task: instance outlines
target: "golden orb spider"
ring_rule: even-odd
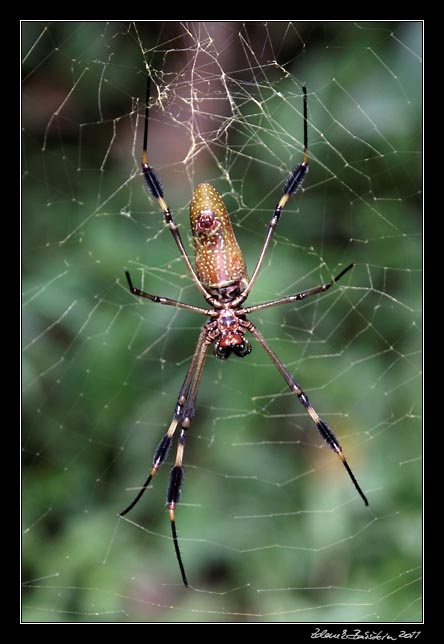
[[[205,315],[208,319],[201,330],[193,356],[178,396],[173,418],[168,429],[155,450],[150,474],[134,500],[119,516],[125,516],[138,502],[169,453],[176,428],[180,424],[175,462],[170,472],[167,494],[167,501],[175,550],[184,586],[189,587],[179,547],[175,522],[175,510],[181,496],[184,475],[183,456],[187,433],[194,415],[198,390],[208,349],[213,343],[215,357],[226,360],[232,353],[239,357],[246,357],[253,350],[245,334],[250,332],[265,351],[311,418],[324,441],[338,455],[361,498],[367,506],[368,501],[346,460],[339,442],[330,428],[319,416],[310,403],[307,396],[268,344],[258,329],[246,316],[251,313],[274,306],[301,300],[313,295],[324,292],[341,279],[355,264],[350,264],[329,282],[302,292],[272,301],[248,307],[243,306],[259,274],[268,247],[288,199],[298,191],[308,170],[307,95],[305,85],[303,91],[304,146],[303,160],[290,173],[283,186],[283,193],[270,220],[264,243],[251,278],[248,277],[244,258],[234,234],[229,217],[221,197],[212,185],[205,183],[198,185],[193,195],[190,207],[190,216],[194,246],[196,270],[192,265],[164,196],[163,188],[154,170],[148,163],[147,153],[150,80],[148,75],[144,125],[142,160],[142,172],[150,192],[157,201],[163,213],[165,222],[171,232],[195,285],[211,308],[203,308],[148,293],[133,286],[129,271],[125,272],[130,291],[134,295],[165,305],[177,307]]]

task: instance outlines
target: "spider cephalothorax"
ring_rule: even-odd
[[[242,319],[240,319],[235,310],[227,308],[222,310],[219,314],[216,321],[219,334],[216,339],[214,350],[215,356],[220,359],[227,359],[233,353],[239,357],[244,357],[250,354],[252,350],[251,344],[245,337],[245,333],[242,327]]]
[[[175,523],[175,510],[181,496],[184,473],[183,458],[187,432],[195,413],[197,393],[209,347],[214,344],[215,357],[226,359],[233,353],[239,357],[246,357],[251,351],[251,344],[246,338],[246,333],[251,333],[266,352],[294,394],[305,409],[328,446],[338,455],[363,501],[368,505],[367,499],[348,465],[338,441],[330,428],[319,416],[310,403],[308,397],[268,344],[260,332],[247,316],[253,312],[282,304],[298,301],[327,290],[352,268],[352,263],[328,282],[302,292],[269,302],[248,307],[243,306],[259,273],[269,244],[288,199],[298,191],[308,170],[307,133],[307,98],[305,86],[303,90],[304,147],[303,159],[290,173],[283,186],[283,194],[277,204],[269,224],[264,244],[250,279],[248,275],[243,255],[236,239],[223,199],[211,184],[203,183],[196,188],[190,206],[190,218],[194,244],[196,269],[192,265],[166,201],[161,184],[147,158],[149,83],[148,77],[142,164],[142,172],[152,196],[157,199],[165,219],[194,283],[210,308],[199,307],[148,293],[133,286],[130,274],[125,272],[131,293],[158,303],[185,309],[207,316],[208,320],[202,327],[192,359],[178,396],[174,414],[168,429],[155,450],[151,470],[147,479],[134,500],[121,514],[122,517],[134,507],[150,484],[151,480],[168,456],[176,429],[180,425],[175,461],[170,471],[167,493],[167,501],[175,550],[184,584],[188,586],[177,537]]]

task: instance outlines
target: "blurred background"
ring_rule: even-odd
[[[22,156],[23,412],[22,552],[23,621],[164,622],[194,621],[413,622],[422,620],[421,270],[422,264],[422,25],[418,22],[247,22],[168,22],[22,22]],[[140,170],[147,69],[153,79],[150,103],[149,158],[164,185],[165,195],[192,256],[187,210],[195,185],[210,180],[224,198],[251,275],[287,174],[301,159],[303,147],[302,84],[308,92],[310,170],[302,191],[289,202],[248,304],[296,293],[329,280],[352,261],[356,267],[325,295],[250,316],[336,434],[370,504],[366,509],[336,456],[323,443],[307,415],[259,346],[246,359],[207,360],[185,454],[186,483],[176,517],[183,559],[192,590],[184,590],[172,545],[165,493],[172,453],[138,506],[123,519],[118,518],[147,476],[156,445],[167,429],[203,319],[199,315],[154,304],[129,294],[123,272],[130,269],[134,283],[150,292],[202,306],[155,201],[148,194]]]

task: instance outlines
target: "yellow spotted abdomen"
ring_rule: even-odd
[[[219,289],[238,284],[240,289],[244,289],[248,282],[246,267],[242,252],[235,237],[234,232],[224,202],[215,188],[206,182],[197,186],[190,205],[190,218],[194,242],[196,271],[199,279],[204,287],[209,290]]]

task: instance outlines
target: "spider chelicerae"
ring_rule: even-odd
[[[247,307],[243,306],[260,272],[265,255],[287,201],[299,190],[308,171],[307,97],[305,85],[303,91],[304,150],[302,160],[290,173],[283,186],[283,194],[277,204],[269,224],[264,243],[251,278],[248,277],[244,257],[235,237],[227,211],[221,197],[213,186],[207,183],[198,185],[193,195],[190,207],[190,215],[196,265],[194,269],[183,243],[180,233],[164,197],[164,191],[155,172],[148,162],[147,150],[149,114],[150,80],[148,75],[144,125],[142,160],[142,172],[150,192],[157,201],[193,281],[210,308],[199,307],[148,293],[134,286],[129,271],[125,273],[131,293],[156,303],[181,308],[201,314],[208,318],[201,330],[193,356],[179,393],[171,424],[155,450],[151,469],[148,477],[133,501],[120,515],[125,515],[137,504],[170,451],[174,434],[179,425],[175,462],[170,471],[167,493],[167,501],[175,550],[184,585],[189,587],[178,543],[175,520],[175,510],[181,496],[184,474],[183,457],[187,434],[195,411],[197,394],[208,350],[213,344],[215,357],[226,360],[231,354],[241,357],[247,356],[253,349],[245,334],[250,333],[262,347],[305,409],[328,446],[338,455],[363,501],[368,506],[368,501],[346,460],[339,442],[330,428],[317,414],[303,390],[267,343],[260,331],[247,316],[260,310],[305,299],[313,295],[325,292],[343,277],[355,264],[350,264],[329,282],[302,292],[272,301]]]

